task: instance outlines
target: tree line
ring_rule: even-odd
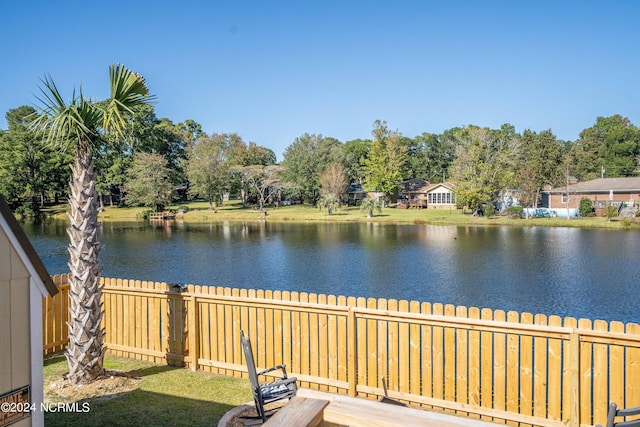
[[[208,201],[211,209],[222,203],[226,194],[237,195],[245,205],[250,202],[261,207],[287,197],[332,209],[338,206],[351,183],[362,184],[366,190],[390,195],[396,193],[402,181],[418,177],[432,183],[449,181],[456,182],[456,199],[460,205],[475,208],[494,201],[499,190],[506,188],[518,189],[525,204],[534,206],[544,186],[563,186],[570,175],[581,181],[602,177],[638,176],[640,169],[640,130],[624,116],[598,117],[592,126],[583,130],[576,141],[560,141],[551,130],[517,132],[514,126],[505,123],[498,129],[470,125],[449,129],[439,134],[425,132],[412,138],[390,128],[385,121],[375,120],[369,137],[344,142],[318,134],[303,134],[288,145],[280,163],[271,149],[244,140],[236,133],[206,134],[199,123],[192,120],[176,123],[167,118],[157,118],[153,106],[146,104],[132,109],[126,118],[127,125],[123,132],[95,150],[96,185],[102,204],[140,205],[158,209],[176,200],[196,197]],[[6,113],[8,130],[0,130],[0,193],[25,213],[36,213],[47,201],[56,202],[67,197],[72,154],[48,144],[30,125],[40,114],[33,107],[21,106]]]

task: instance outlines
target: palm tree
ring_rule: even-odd
[[[98,103],[83,97],[81,88],[78,95],[74,91],[72,99],[68,104],[64,101],[51,77],[45,77],[41,88],[42,98],[38,98],[42,106],[40,113],[32,123],[32,127],[40,131],[52,146],[74,154],[70,184],[70,224],[67,231],[70,238],[69,251],[70,312],[69,333],[69,343],[65,353],[69,366],[68,380],[72,383],[88,383],[104,375],[103,361],[104,357],[104,331],[101,327],[102,311],[101,299],[102,287],[99,280],[101,269],[99,257],[100,245],[98,238],[98,199],[96,189],[96,171],[94,167],[94,156],[99,147],[108,142],[106,136],[110,133],[123,137],[126,124],[126,114],[132,113],[131,107],[152,102],[147,85],[143,77],[119,64],[110,66],[110,98]]]
[[[375,198],[367,197],[362,199],[360,203],[360,211],[367,212],[367,218],[373,217],[373,211],[376,210],[379,214],[381,211],[381,207],[380,198]]]
[[[340,201],[335,195],[331,194],[323,194],[318,201],[318,206],[322,209],[326,208],[330,217],[335,209],[336,211],[340,206]]]

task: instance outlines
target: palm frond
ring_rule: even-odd
[[[55,83],[49,75],[42,80],[42,86],[38,86],[42,96],[36,96],[41,105],[41,113],[31,122],[30,127],[43,135],[46,141],[56,147],[65,148],[70,145],[77,148],[77,144],[87,143],[92,144],[98,140],[98,126],[101,125],[102,111],[89,101],[83,97],[81,89],[77,96],[74,89],[71,101],[67,104],[62,97]]]
[[[139,105],[146,104],[150,104],[155,98],[149,94],[149,90],[145,80],[141,75],[130,70],[121,64],[113,64],[110,68],[110,76],[111,96],[107,103],[103,123],[103,129],[113,130],[121,135],[124,131],[126,126],[126,120],[122,113],[133,114],[132,108]]]

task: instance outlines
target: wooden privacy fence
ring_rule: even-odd
[[[354,396],[377,397],[383,394],[381,378],[386,377],[390,396],[413,404],[470,417],[519,426],[582,426],[606,423],[607,404],[612,401],[623,407],[640,406],[640,325],[558,317],[436,304],[289,292],[250,290],[113,279],[103,279],[105,345],[111,354],[236,376],[246,375],[240,340],[240,329],[248,334],[252,342],[257,366],[263,369],[283,362],[304,387]],[[65,276],[54,276],[62,292],[44,301],[44,353],[60,350],[66,344],[67,288]]]

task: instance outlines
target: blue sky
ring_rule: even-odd
[[[237,132],[244,139],[272,149],[280,161],[287,146],[304,133],[316,133],[346,141],[357,138],[369,138],[374,120],[387,120],[388,126],[410,137],[471,124],[495,128],[511,122],[518,131],[551,129],[560,139],[576,140],[582,130],[593,125],[597,117],[621,114],[640,126],[640,1],[622,1],[516,1],[402,1],[170,1],[158,0],[66,1],[36,0],[27,2],[3,1],[0,22],[3,64],[0,68],[0,129],[6,129],[5,112],[22,105],[35,105],[40,79],[49,73],[67,98],[81,85],[84,95],[101,99],[108,95],[108,66],[117,61],[144,75],[157,98],[156,115],[179,122],[190,118],[200,123],[206,133]]]

